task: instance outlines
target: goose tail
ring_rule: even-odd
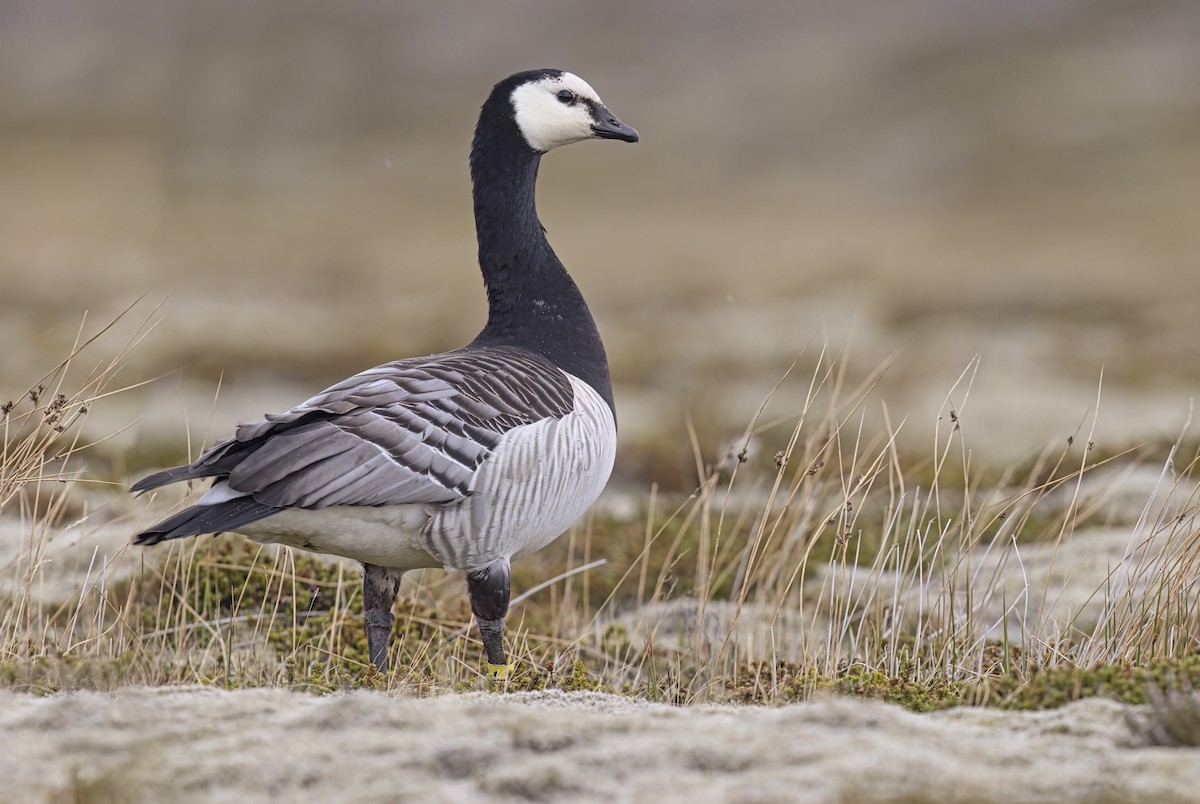
[[[133,544],[140,546],[154,545],[166,540],[205,534],[217,534],[232,530],[274,514],[283,509],[257,502],[248,496],[211,504],[198,504],[185,509],[159,522],[135,536]]]

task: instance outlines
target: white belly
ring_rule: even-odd
[[[336,555],[379,566],[406,569],[442,566],[425,548],[423,532],[430,519],[425,505],[405,505],[388,507],[337,506],[321,509],[287,509],[269,517],[239,528],[239,532],[256,541],[267,543],[277,543],[321,553]]]

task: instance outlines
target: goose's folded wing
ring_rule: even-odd
[[[574,408],[573,390],[567,375],[542,358],[517,349],[491,348],[469,350],[386,364],[351,377],[285,413],[238,426],[235,436],[212,447],[192,464],[151,475],[133,486],[135,492],[190,478],[213,477],[225,482],[211,492],[229,498],[248,496],[264,506],[318,508],[335,505],[373,506],[449,502],[467,496],[475,473],[510,429],[548,418],[561,418]]]

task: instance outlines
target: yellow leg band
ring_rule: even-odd
[[[501,665],[485,662],[484,670],[485,674],[489,679],[498,680],[507,679],[515,669],[515,663],[510,663]]]

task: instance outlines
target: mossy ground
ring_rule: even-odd
[[[205,683],[230,688],[278,684],[319,693],[350,689],[388,689],[394,682],[368,664],[360,604],[361,579],[341,565],[299,553],[292,555],[283,573],[269,552],[238,537],[203,542],[194,552],[174,551],[159,571],[134,583],[143,629],[157,650],[170,652],[172,635],[185,633],[188,651],[212,649],[240,635],[262,639],[281,663],[273,677],[219,658],[204,674]],[[858,663],[843,663],[832,674],[789,663],[744,665],[726,685],[726,700],[752,704],[793,702],[827,694],[882,700],[920,713],[970,704],[1023,710],[1053,708],[1087,697],[1103,697],[1131,704],[1146,704],[1163,691],[1200,688],[1200,654],[1144,665],[1121,663],[1092,668],[1060,667],[1023,672],[1018,651],[1003,661],[997,658],[983,680],[952,679],[944,675],[923,673],[913,662],[903,663],[892,674]],[[113,689],[140,680],[134,653],[102,659],[47,655],[36,659],[0,662],[0,685],[44,693],[75,688]],[[603,691],[670,700],[662,691],[672,688],[672,675],[689,671],[658,660],[651,689],[605,685],[601,664],[582,653],[570,661],[522,662],[508,681],[486,685],[476,679],[452,685],[456,689]],[[416,672],[430,643],[456,637],[467,617],[463,606],[440,611],[407,595],[397,602],[393,657],[406,676],[405,688],[419,693],[440,687],[433,674]],[[161,635],[174,612],[170,601],[186,600],[188,616],[211,622],[241,620],[231,633],[193,629]],[[611,648],[618,637],[611,628],[602,641]],[[989,646],[990,655],[999,657],[1003,646]]]
[[[976,699],[981,703],[1023,710],[1056,708],[1083,698],[1100,697],[1131,704],[1148,704],[1156,693],[1200,689],[1200,655],[1194,654],[1172,661],[1158,661],[1145,665],[1123,662],[1093,668],[1063,667],[1036,670],[1025,676],[1017,674],[998,675],[988,679],[975,690]]]
[[[933,711],[963,705],[968,691],[965,684],[937,677],[917,681],[918,675],[914,666],[901,667],[895,676],[858,664],[846,664],[831,674],[822,674],[810,667],[806,668],[786,663],[773,667],[758,665],[745,668],[738,682],[730,684],[730,692],[734,699],[745,703],[792,702],[830,694],[885,701],[916,712]]]
[[[943,674],[918,680],[917,669],[910,665],[893,675],[861,665],[845,665],[832,674],[823,675],[812,669],[782,663],[774,669],[758,665],[744,669],[741,682],[729,685],[734,700],[751,703],[805,700],[813,695],[832,694],[886,701],[920,713],[967,705],[996,707],[1011,710],[1040,710],[1057,708],[1082,699],[1097,697],[1135,705],[1151,704],[1162,694],[1200,689],[1200,655],[1190,655],[1174,661],[1161,661],[1145,666],[1121,662],[1092,668],[1064,667],[1036,670],[1028,674],[1015,671],[998,671],[981,680],[951,680]]]
[[[418,694],[448,689],[604,691],[677,703],[692,701],[693,679],[705,675],[707,669],[653,652],[642,654],[621,625],[612,624],[600,637],[599,650],[526,653],[509,679],[491,684],[470,671],[448,685],[429,657],[455,641],[466,647],[458,661],[470,666],[475,649],[464,595],[405,594],[397,601],[392,654],[393,674],[381,674],[369,664],[361,606],[361,576],[345,565],[298,551],[272,552],[237,536],[177,545],[160,564],[149,565],[139,578],[109,592],[111,598],[132,600],[139,647],[106,658],[49,652],[30,658],[11,658],[0,662],[0,686],[42,693],[71,689],[116,689],[131,683],[171,683],[171,661],[190,663],[189,679],[218,687],[284,686],[321,693],[353,689],[401,689]],[[715,694],[710,683],[706,700],[778,705],[828,694],[883,700],[920,713],[966,705],[1024,709],[1051,709],[1089,696],[1142,705],[1167,692],[1200,688],[1200,653],[1142,664],[1123,662],[1089,668],[1028,666],[1016,647],[993,644],[985,647],[986,671],[980,678],[964,679],[924,670],[914,661],[899,662],[890,673],[860,662],[841,662],[831,673],[787,662],[742,664]],[[642,666],[646,677],[641,684],[613,683],[609,671],[613,655]],[[518,619],[525,632],[549,629],[554,616],[547,607],[530,606]],[[617,591],[618,580],[601,571],[591,593],[609,596]],[[605,520],[594,524],[597,533],[609,533],[627,526]],[[50,627],[62,627],[65,611],[50,616]],[[672,549],[686,556],[687,546]]]

